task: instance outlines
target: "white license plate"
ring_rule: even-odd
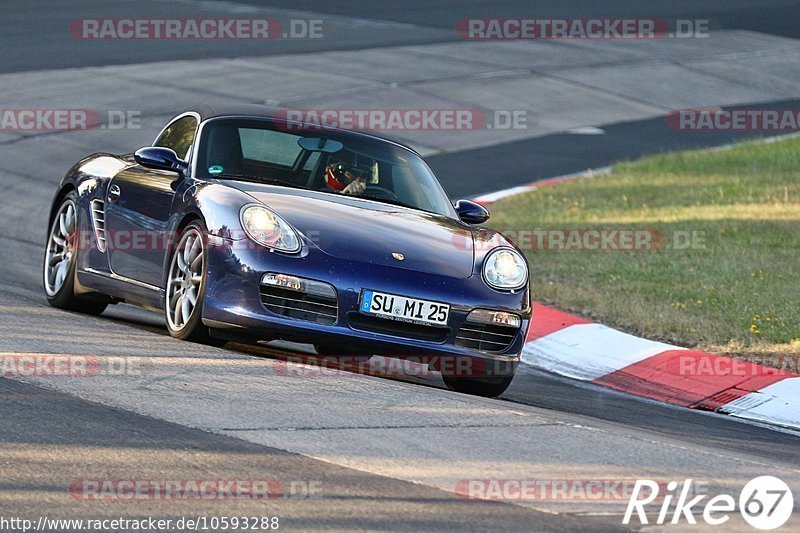
[[[446,304],[384,293],[365,289],[362,294],[360,309],[362,313],[400,321],[422,324],[441,326],[446,326],[448,321],[450,305]]]

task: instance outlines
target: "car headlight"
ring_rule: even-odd
[[[241,224],[246,234],[255,242],[270,249],[290,253],[297,253],[301,248],[299,236],[291,226],[279,216],[265,207],[257,205],[244,206],[240,214]]]
[[[507,290],[517,289],[522,287],[528,282],[528,272],[527,265],[523,257],[519,253],[512,249],[508,248],[501,248],[493,251],[488,254],[484,263],[483,270],[483,275],[484,279],[489,286],[496,289]]]

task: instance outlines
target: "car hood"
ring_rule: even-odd
[[[383,265],[463,279],[473,275],[474,257],[472,232],[468,226],[452,218],[391,205],[331,194],[236,182],[235,187],[251,196],[280,215],[325,253],[338,258],[378,265]],[[402,254],[403,260],[396,259],[393,254]]]

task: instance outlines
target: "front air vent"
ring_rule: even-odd
[[[500,352],[506,349],[510,346],[519,330],[518,327],[503,325],[492,325],[466,322],[459,330],[454,344],[461,347],[483,351],[492,352]]]
[[[334,325],[338,318],[338,302],[334,291],[331,286],[332,296],[302,292],[281,287],[272,286],[263,282],[260,287],[261,304],[268,310],[276,314],[287,317],[327,325]]]
[[[91,209],[93,225],[98,249],[101,252],[106,252],[107,248],[105,222],[105,217],[104,202],[101,200],[93,200],[91,203]]]

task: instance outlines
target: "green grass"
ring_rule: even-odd
[[[792,138],[770,143],[750,142],[724,150],[670,153],[614,166],[610,174],[545,187],[492,204],[490,226],[507,231],[536,229],[656,229],[664,234],[667,245],[656,251],[528,251],[534,299],[641,336],[708,351],[740,355],[800,354],[800,139]],[[675,249],[674,236],[695,232],[704,239],[688,249]]]

